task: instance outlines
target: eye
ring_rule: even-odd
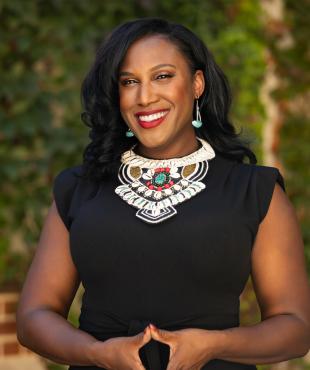
[[[173,77],[173,75],[171,74],[161,74],[156,77],[159,79],[164,79]],[[159,78],[159,77],[163,77],[164,78]]]
[[[161,74],[157,76],[156,79],[162,80],[163,79],[171,78],[175,75],[171,74]],[[132,79],[128,79],[126,80],[122,80],[120,83],[124,86],[132,85],[131,81],[132,82],[136,82],[137,81]]]
[[[121,84],[125,86],[128,85],[132,84],[130,82],[135,80],[128,80],[130,79],[121,81]]]

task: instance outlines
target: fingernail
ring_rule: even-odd
[[[156,328],[155,325],[151,323],[149,324],[152,329],[156,331],[157,330],[157,326]]]

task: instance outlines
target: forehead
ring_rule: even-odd
[[[147,36],[133,43],[129,48],[123,60],[120,70],[136,70],[138,71],[151,69],[154,65],[165,64],[174,64],[178,68],[187,68],[187,62],[185,58],[174,43],[160,36]]]

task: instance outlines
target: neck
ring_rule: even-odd
[[[168,148],[159,148],[161,147],[154,148],[144,147],[142,143],[138,143],[134,149],[134,153],[143,157],[151,159],[165,159],[180,158],[191,154],[196,151],[202,146],[200,142],[196,139],[196,135],[190,140],[186,140],[186,143],[180,142],[174,145],[169,145]]]

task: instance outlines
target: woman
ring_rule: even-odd
[[[54,182],[54,200],[48,213],[36,253],[22,292],[17,316],[19,341],[34,351],[57,362],[71,365],[69,369],[185,369],[228,370],[255,369],[255,364],[273,363],[305,355],[310,345],[310,295],[304,260],[302,239],[294,210],[286,195],[282,176],[276,168],[256,165],[256,157],[238,136],[228,118],[230,94],[226,78],[201,40],[185,27],[157,18],[144,18],[124,23],[113,31],[98,50],[95,61],[82,86],[82,93],[85,112],[83,119],[91,128],[91,141],[85,151],[83,164],[60,171]],[[239,297],[251,273],[263,321],[253,326],[239,327]],[[85,289],[78,330],[66,321],[71,302],[81,281]],[[247,156],[251,163],[243,163]]]

